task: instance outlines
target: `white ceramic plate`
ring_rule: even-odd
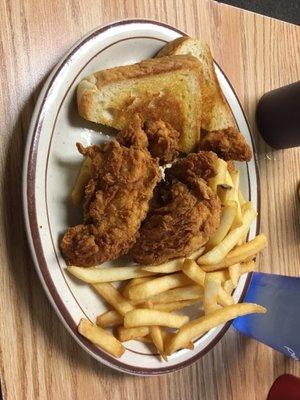
[[[214,329],[195,342],[194,351],[182,350],[170,357],[168,362],[163,362],[144,344],[133,341],[126,343],[127,350],[121,359],[117,359],[92,345],[77,333],[76,327],[81,317],[85,317],[93,321],[95,317],[106,309],[102,301],[88,286],[73,279],[65,272],[65,263],[59,251],[59,241],[66,228],[79,222],[79,215],[70,206],[69,195],[81,162],[81,157],[76,150],[75,143],[80,142],[87,145],[107,140],[107,129],[85,121],[77,113],[75,97],[76,87],[80,80],[95,71],[115,66],[133,63],[152,56],[166,43],[184,34],[167,25],[153,21],[137,20],[127,20],[114,23],[91,32],[76,44],[53,71],[44,86],[36,105],[31,124],[26,150],[24,169],[24,209],[28,236],[36,268],[45,290],[56,312],[76,341],[90,354],[104,364],[126,373],[149,375],[166,373],[185,367],[198,359],[215,345],[224,334],[230,323]],[[232,109],[238,125],[255,153],[252,139],[246,119],[237,97],[222,70],[216,65],[217,74],[226,97]],[[249,163],[240,164],[241,187],[245,197],[251,200],[255,208],[259,210],[259,194],[258,174],[255,159]],[[248,286],[249,277],[243,276],[234,294],[236,302],[241,300]],[[250,237],[254,236],[258,228],[257,221],[251,228]]]

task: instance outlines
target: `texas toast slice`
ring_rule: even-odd
[[[202,69],[198,59],[189,55],[178,55],[174,56],[150,59],[131,65],[118,67],[97,72],[82,80],[78,85],[77,94],[78,107],[80,115],[87,120],[106,125],[118,129],[122,129],[128,125],[135,113],[139,114],[143,121],[160,119],[171,124],[180,134],[179,142],[181,151],[188,152],[194,149],[200,134],[202,105],[201,96],[201,89]]]

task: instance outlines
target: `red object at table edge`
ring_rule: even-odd
[[[267,400],[300,400],[300,379],[290,374],[285,374],[278,377],[273,384],[269,392]]]

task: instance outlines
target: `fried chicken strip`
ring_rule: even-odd
[[[252,157],[252,152],[243,135],[234,127],[231,127],[226,129],[216,131],[206,132],[201,139],[198,145],[198,150],[212,151],[215,152],[218,156],[226,161],[232,160],[239,161],[250,161]]]
[[[160,119],[155,121],[147,121],[143,124],[140,117],[137,113],[133,119],[132,124],[127,128],[119,132],[117,139],[121,144],[125,145],[132,140],[132,135],[135,135],[135,132],[140,131],[145,132],[148,143],[146,146],[153,157],[159,158],[159,162],[161,165],[172,162],[178,156],[179,140],[180,134],[169,123],[165,122]]]
[[[91,178],[86,187],[85,191],[84,220],[82,224],[69,228],[61,241],[61,250],[68,265],[91,266],[103,263],[105,261],[115,259],[129,250],[134,243],[141,223],[146,216],[149,206],[149,202],[153,195],[153,190],[160,178],[160,173],[157,160],[153,159],[147,149],[148,141],[145,132],[133,129],[131,137],[127,142],[127,147],[121,145],[118,141],[114,140],[101,146],[92,146],[85,148],[78,144],[79,151],[84,155],[90,157],[92,161]]]
[[[166,181],[160,185],[161,201],[163,205],[158,206],[151,211],[142,225],[136,242],[131,250],[131,254],[136,262],[143,264],[159,264],[173,258],[187,256],[202,245],[212,236],[219,226],[221,206],[219,199],[207,185],[206,180],[214,176],[216,172],[215,168],[217,157],[213,152],[201,152],[196,154],[191,154],[186,157],[175,162],[171,168],[166,170]]]

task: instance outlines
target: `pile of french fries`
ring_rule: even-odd
[[[180,349],[194,349],[193,341],[219,325],[240,316],[252,313],[265,313],[266,309],[260,305],[249,303],[234,304],[232,293],[237,286],[240,276],[255,269],[256,254],[267,246],[267,240],[264,234],[260,234],[248,242],[246,240],[251,224],[257,215],[250,203],[246,201],[239,189],[239,172],[222,160],[218,159],[217,175],[209,181],[209,185],[221,200],[222,210],[220,225],[213,237],[197,251],[186,258],[174,259],[163,264],[145,266],[133,264],[120,267],[98,267],[86,268],[74,266],[68,267],[68,271],[77,278],[91,285],[96,292],[110,305],[111,309],[97,317],[95,325],[84,319],[79,322],[78,331],[93,343],[118,358],[124,353],[125,349],[122,343],[131,340],[135,340],[153,343],[163,360]],[[73,191],[77,203],[80,202],[80,193],[84,193],[81,186],[86,183],[87,167],[85,163],[82,170],[85,177],[79,177]],[[190,321],[188,316],[183,313],[184,307],[195,306],[199,309],[199,318]],[[112,283],[127,281],[122,291],[118,290]],[[112,330],[116,333],[114,337]]]

